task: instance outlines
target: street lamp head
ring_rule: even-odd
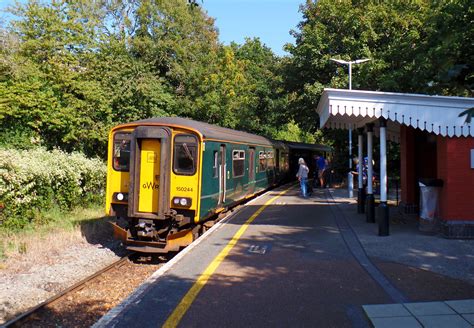
[[[350,62],[339,59],[330,58],[330,60],[341,64],[350,64]]]
[[[339,59],[331,58],[330,59],[330,60],[341,64],[347,64],[345,65],[352,64],[357,64],[361,63],[372,60],[370,59],[360,59],[353,61],[347,61]]]
[[[370,59],[357,59],[359,60],[355,60],[353,63],[357,64],[361,63],[372,60]]]

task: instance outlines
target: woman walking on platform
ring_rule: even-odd
[[[302,195],[304,198],[308,198],[307,187],[307,181],[308,177],[309,169],[305,162],[303,158],[299,158],[298,162],[299,166],[299,168],[298,172],[296,176],[298,179],[300,183],[301,191]]]

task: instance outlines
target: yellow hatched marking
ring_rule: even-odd
[[[290,187],[269,200],[256,211],[240,228],[225,247],[214,259],[205,270],[183,298],[170,316],[162,326],[167,328],[176,327],[188,310],[202,289],[206,284],[216,270],[230,252],[237,242],[247,229],[250,224],[254,221],[261,212],[275,200],[290,190],[293,187]]]

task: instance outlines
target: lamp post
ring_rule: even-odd
[[[348,184],[348,188],[349,198],[353,198],[353,185],[352,162],[352,127],[353,126],[349,125],[349,163]],[[372,59],[360,59],[352,61],[347,61],[339,59],[331,58],[330,59],[330,60],[340,64],[347,65],[349,66],[349,90],[352,90],[352,64],[359,64],[370,60]]]
[[[353,61],[347,61],[338,59],[330,58],[330,60],[336,62],[340,64],[348,65],[349,67],[349,90],[352,90],[352,76],[351,78],[352,72],[352,64],[358,64],[366,62],[372,60],[370,59],[360,59]]]

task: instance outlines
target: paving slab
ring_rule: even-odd
[[[446,301],[445,303],[455,310],[457,312],[461,314],[474,314],[474,299],[470,299],[468,300],[464,300]]]
[[[405,303],[404,306],[415,316],[438,315],[447,315],[451,314],[455,316],[456,312],[443,302],[421,302],[419,303]]]
[[[363,308],[367,315],[371,318],[396,317],[411,316],[411,313],[401,304],[378,304],[376,305],[363,305]]]
[[[402,328],[400,327],[407,328],[423,328],[423,326],[413,317],[392,317],[390,318],[376,318],[372,319],[372,324],[374,328]]]
[[[463,319],[460,315],[434,315],[430,316],[417,316],[418,321],[420,321],[424,328],[471,328],[471,324],[467,321]]]
[[[474,326],[474,314],[465,314],[461,316],[467,321],[473,326]]]

